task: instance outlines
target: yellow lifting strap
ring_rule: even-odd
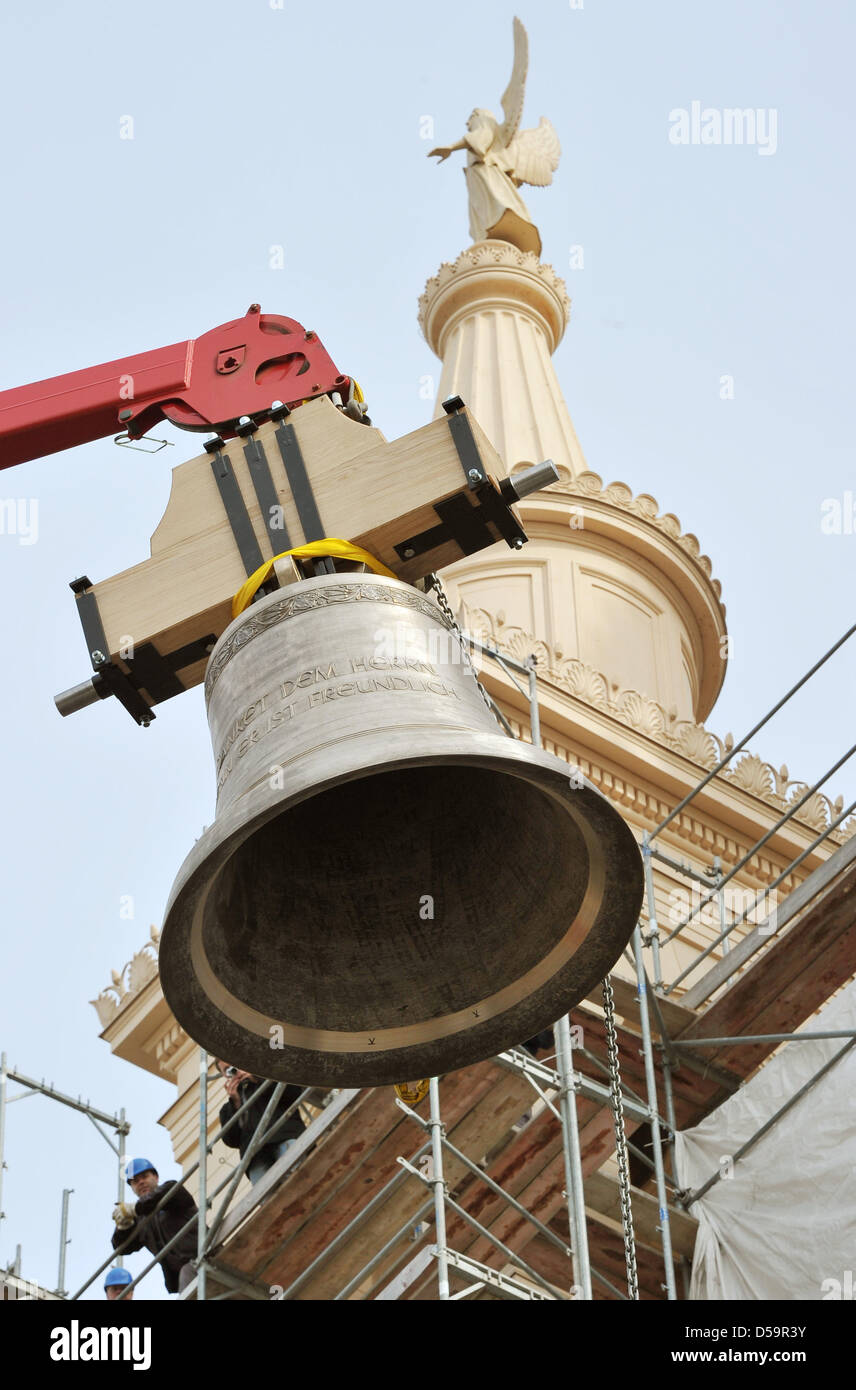
[[[412,1107],[418,1104],[428,1093],[430,1086],[430,1079],[425,1079],[414,1083],[402,1083],[395,1085],[394,1089],[397,1096],[406,1104]]]
[[[269,560],[252,574],[234,597],[232,603],[232,619],[236,618],[248,607],[257,591],[268,579],[276,562],[289,556],[299,559],[333,557],[365,564],[375,573],[392,578],[397,578],[394,572],[364,549],[352,543],[339,538],[325,538],[287,550]]]

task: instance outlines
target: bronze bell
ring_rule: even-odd
[[[372,1086],[456,1070],[530,1038],[583,998],[616,962],[637,921],[643,890],[641,858],[631,831],[609,802],[558,758],[504,734],[486,705],[451,628],[433,600],[392,578],[336,573],[293,584],[258,601],[228,626],[211,655],[205,686],[217,771],[217,815],[183,864],[170,896],[160,948],[160,973],[168,1005],[189,1035],[208,1050],[257,1075],[321,1086]]]

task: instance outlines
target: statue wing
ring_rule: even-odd
[[[514,60],[511,78],[502,100],[505,121],[499,132],[500,143],[505,146],[513,140],[517,133],[522,117],[525,95],[525,87],[528,68],[528,38],[527,33],[521,21],[516,16],[513,21],[514,43]]]
[[[552,176],[559,164],[561,148],[557,133],[549,120],[543,116],[537,128],[521,132],[511,141],[506,153],[512,179],[518,186],[524,183],[541,187],[552,184]]]

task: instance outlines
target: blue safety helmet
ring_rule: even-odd
[[[149,1160],[145,1158],[134,1158],[127,1163],[125,1173],[126,1179],[130,1185],[131,1179],[147,1171],[153,1171],[157,1176],[157,1171],[154,1164]]]
[[[132,1274],[126,1269],[118,1267],[113,1267],[107,1273],[104,1284],[105,1289],[112,1286],[124,1286],[132,1283]]]

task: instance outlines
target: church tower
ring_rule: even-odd
[[[537,659],[542,745],[574,765],[617,804],[643,845],[667,815],[733,747],[732,736],[719,737],[704,726],[724,682],[728,644],[721,588],[697,539],[651,496],[589,470],[551,359],[569,325],[571,306],[565,283],[540,257],[541,238],[518,191],[523,184],[549,185],[560,162],[559,136],[545,117],[534,129],[521,129],[529,44],[521,21],[514,19],[514,72],[502,99],[504,122],[477,108],[458,144],[431,151],[443,161],[457,150],[465,152],[472,244],[430,278],[419,303],[419,326],[442,367],[436,415],[449,397],[460,396],[493,443],[511,474],[552,458],[560,480],[518,504],[529,543],[518,553],[498,544],[458,562],[442,573],[453,606],[472,636],[522,662]],[[805,786],[746,752],[731,763],[660,835],[661,863],[646,856],[665,947],[654,973],[659,981],[689,971],[700,951],[713,944],[721,918],[702,914],[668,944],[669,928],[685,915],[687,881],[663,868],[662,851],[708,875],[716,864],[726,875]],[[751,900],[806,848],[802,871],[784,878],[778,892],[784,896],[848,834],[846,827],[809,848],[842,807],[817,794],[735,874],[731,898]],[[489,658],[480,677],[521,738],[531,737],[525,693]],[[734,917],[722,899],[716,910]]]
[[[662,731],[650,701],[660,706],[673,725],[695,725],[708,715],[724,680],[725,612],[710,564],[693,535],[684,535],[675,516],[661,516],[655,499],[616,482],[605,488],[597,474],[589,471],[551,360],[570,319],[570,303],[564,282],[533,254],[496,238],[475,243],[429,281],[420,303],[420,323],[429,344],[443,364],[438,402],[459,395],[471,410],[512,473],[549,458],[557,467],[561,481],[519,504],[530,543],[518,557],[497,546],[459,563],[447,572],[458,598],[496,638],[511,639],[515,649],[537,635],[541,675],[555,669],[568,689],[587,698],[602,693],[608,704],[634,712],[654,735]]]

